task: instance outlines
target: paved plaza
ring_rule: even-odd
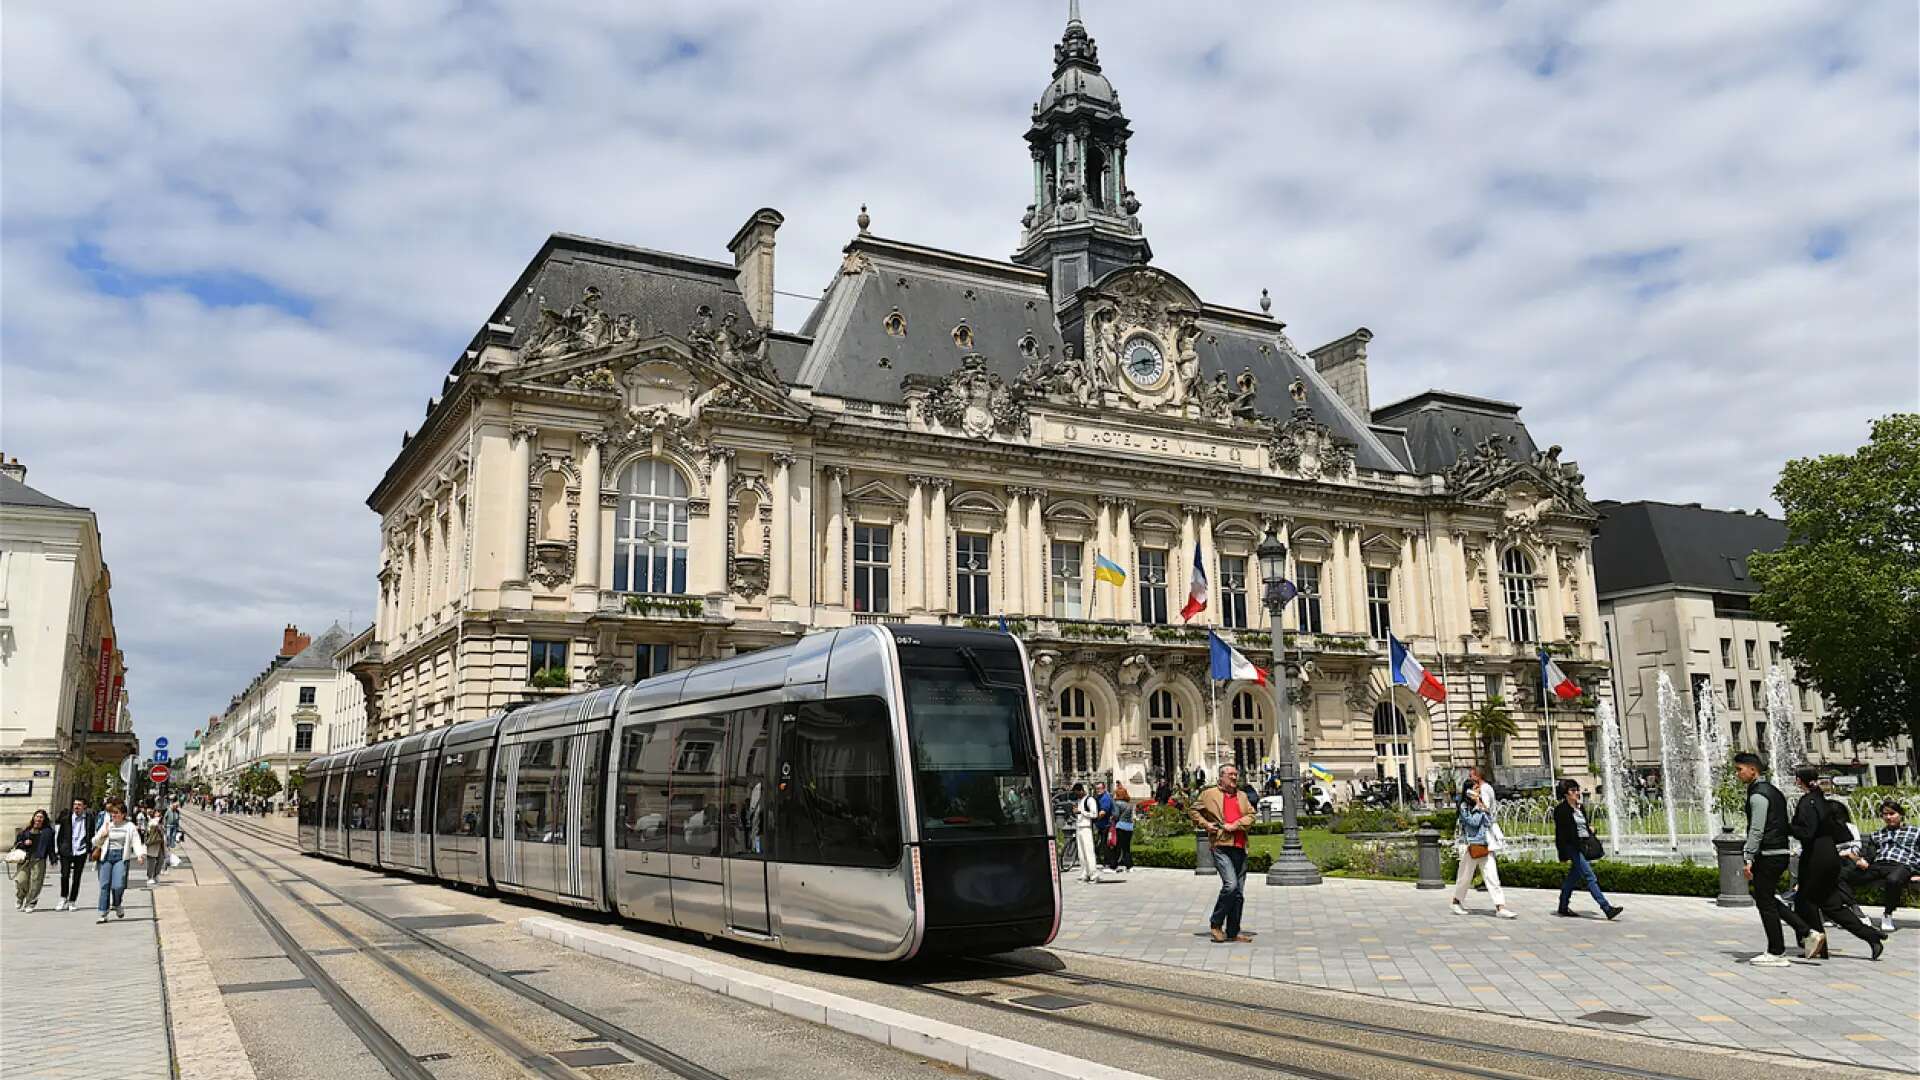
[[[167,1011],[164,999],[152,893],[141,886],[145,877],[136,869],[125,896],[125,918],[96,924],[97,875],[89,868],[81,892],[82,911],[58,912],[58,865],[51,870],[36,913],[16,911],[11,878],[0,916],[0,1071],[10,1076],[104,1080],[153,1080],[171,1075]]]
[[[1611,897],[1628,910],[1612,924],[1591,913],[1591,899],[1577,895],[1588,917],[1573,921],[1553,916],[1554,892],[1510,888],[1507,901],[1521,918],[1496,921],[1484,893],[1472,894],[1470,918],[1448,914],[1449,890],[1420,891],[1409,883],[1329,879],[1315,888],[1268,887],[1257,874],[1248,883],[1245,929],[1257,936],[1251,945],[1214,945],[1205,936],[1218,879],[1177,870],[1142,869],[1097,886],[1065,881],[1066,912],[1055,949],[1216,972],[1704,1043],[1920,1072],[1920,921],[1904,911],[1882,962],[1869,962],[1865,945],[1842,932],[1833,938],[1834,959],[1782,969],[1750,968],[1744,961],[1765,946],[1753,909],[1722,909],[1703,899],[1623,895]],[[1621,1024],[1584,1018],[1605,1011],[1644,1018]]]

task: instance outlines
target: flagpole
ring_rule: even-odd
[[[1551,712],[1551,700],[1556,692],[1546,685],[1546,653],[1543,646],[1541,653],[1540,674],[1541,697],[1545,720],[1546,739],[1543,748],[1549,780],[1554,778],[1554,735]]]

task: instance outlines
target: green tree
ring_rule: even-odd
[[[287,788],[291,791],[298,791],[304,784],[306,776],[306,768],[304,765],[291,770],[287,783]]]
[[[1781,551],[1750,556],[1750,572],[1763,589],[1753,604],[1757,613],[1783,626],[1783,649],[1801,679],[1813,685],[1828,701],[1827,728],[1850,740],[1881,745],[1903,734],[1911,738],[1916,766],[1920,766],[1920,413],[1891,414],[1873,423],[1871,440],[1853,454],[1833,454],[1789,461],[1773,491],[1785,514],[1789,542]]]
[[[1496,739],[1512,738],[1518,736],[1518,726],[1505,706],[1504,697],[1493,695],[1482,704],[1461,715],[1459,722],[1461,727],[1472,740],[1480,754],[1479,760],[1491,777],[1492,763],[1492,747]]]

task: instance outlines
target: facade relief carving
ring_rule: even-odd
[[[957,370],[935,381],[912,375],[902,381],[910,417],[917,416],[925,423],[976,438],[1025,436],[1031,430],[1025,392],[1017,382],[1011,386],[987,368],[983,354],[968,353]]]
[[[1297,405],[1286,423],[1272,426],[1268,440],[1269,457],[1274,467],[1305,479],[1339,479],[1351,473],[1354,467],[1356,443],[1337,435],[1326,425],[1317,420],[1308,405]]]
[[[522,346],[520,356],[523,361],[535,361],[616,344],[634,339],[639,331],[637,319],[631,314],[612,315],[602,308],[602,293],[596,286],[588,286],[579,299],[562,311],[541,306],[537,323]]]

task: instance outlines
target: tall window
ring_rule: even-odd
[[[1750,697],[1752,704],[1752,709],[1757,712],[1764,712],[1768,706],[1762,681],[1752,679],[1749,683]]]
[[[1366,572],[1368,613],[1370,633],[1374,639],[1385,640],[1391,632],[1391,570],[1369,568]]]
[[[1053,597],[1053,615],[1059,618],[1078,618],[1083,616],[1083,545],[1078,542],[1054,541],[1051,545],[1051,582]]]
[[[1734,663],[1733,656],[1733,640],[1728,638],[1719,639],[1721,663],[1723,667],[1732,667]]]
[[[986,615],[991,611],[989,565],[990,537],[986,535],[962,533],[955,537],[956,577],[956,612],[965,615]]]
[[[1781,662],[1781,644],[1778,642],[1768,642],[1769,663],[1774,666],[1779,666]]]
[[[1751,669],[1758,667],[1756,642],[1751,639],[1743,640],[1743,648],[1746,667]]]
[[[1376,706],[1373,716],[1373,727],[1376,750],[1376,773],[1381,778],[1397,778],[1403,783],[1408,783],[1412,764],[1410,760],[1411,742],[1408,724],[1404,713],[1391,703],[1382,701]]]
[[[856,525],[854,529],[853,555],[854,585],[854,611],[885,613],[890,611],[891,531],[889,526]]]
[[[1296,582],[1299,592],[1296,608],[1298,615],[1299,632],[1317,634],[1322,632],[1321,563],[1313,561],[1301,561],[1296,564]]]
[[[636,682],[670,671],[672,667],[672,658],[673,646],[668,643],[644,643],[636,646],[636,659],[635,678]]]
[[[1065,780],[1083,779],[1094,774],[1100,766],[1096,717],[1084,688],[1072,687],[1061,691],[1059,697],[1061,740],[1061,771]]]
[[[1534,567],[1528,555],[1517,546],[1507,550],[1502,559],[1501,578],[1506,609],[1509,639],[1514,642],[1533,642],[1539,639],[1534,597]]]
[[[1231,702],[1233,761],[1245,775],[1265,761],[1264,712],[1260,699],[1252,692],[1242,692],[1235,695]]]
[[[313,738],[314,726],[310,724],[297,725],[293,748],[295,752],[310,752],[313,747]]]
[[[1148,623],[1163,624],[1168,622],[1168,577],[1167,568],[1169,552],[1165,549],[1147,548],[1143,547],[1138,550],[1139,562],[1139,583],[1141,620]]]
[[[1730,710],[1737,710],[1741,709],[1737,680],[1727,679],[1724,684],[1725,696],[1725,705]]]
[[[1811,711],[1808,687],[1803,684],[1797,686],[1798,707],[1802,712]]]
[[[1156,775],[1171,777],[1185,774],[1187,766],[1187,750],[1179,704],[1169,690],[1161,689],[1148,696],[1151,763]]]
[[[298,705],[303,706],[315,706],[317,699],[317,686],[300,686],[298,696]]]
[[[1219,558],[1220,570],[1220,625],[1236,628],[1248,627],[1247,567],[1248,559],[1244,556],[1223,556]]]
[[[622,473],[615,525],[613,588],[616,592],[680,594],[687,592],[688,526],[688,492],[685,480],[671,463],[657,458],[633,463]]]
[[[564,641],[532,640],[530,644],[528,671],[528,683],[532,685],[565,686],[568,682],[568,644]]]

